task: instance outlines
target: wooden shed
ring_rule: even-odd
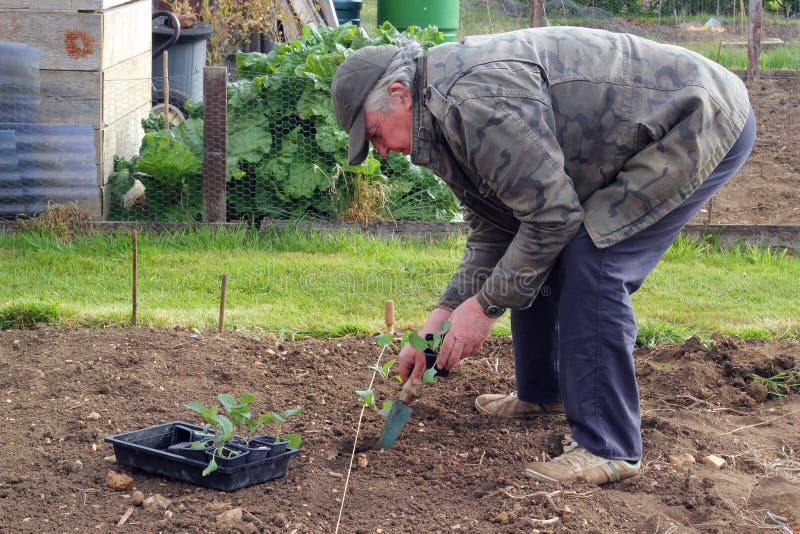
[[[38,123],[90,125],[94,132],[98,191],[97,202],[87,206],[95,217],[102,215],[101,190],[113,168],[113,155],[129,156],[136,155],[143,135],[141,120],[147,117],[151,106],[151,24],[152,0],[0,0],[0,40],[22,43],[39,50],[39,60],[41,96]]]

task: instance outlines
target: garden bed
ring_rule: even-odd
[[[96,329],[48,328],[0,331],[0,388],[3,411],[5,459],[0,474],[0,530],[19,532],[111,531],[131,505],[132,490],[116,491],[105,485],[109,469],[127,473],[144,496],[158,494],[170,500],[167,510],[134,507],[120,532],[333,532],[340,509],[360,411],[354,390],[366,388],[379,350],[370,336],[288,342],[252,339],[232,332],[218,334],[144,328]],[[740,341],[718,337],[710,348],[696,341],[637,349],[637,371],[641,388],[645,453],[641,475],[600,490],[582,483],[561,486],[536,484],[523,474],[523,465],[539,456],[558,454],[567,425],[557,415],[518,421],[494,420],[478,414],[471,404],[478,393],[514,389],[510,339],[491,339],[479,356],[467,360],[448,378],[422,389],[407,428],[389,451],[364,450],[365,460],[354,462],[341,519],[341,532],[530,532],[536,529],[558,532],[663,532],[677,524],[680,532],[753,532],[764,525],[800,526],[800,457],[800,399],[795,395],[776,400],[751,377],[797,366],[800,344],[788,341]],[[255,394],[259,410],[303,405],[307,410],[289,429],[302,434],[303,444],[285,477],[227,494],[117,466],[103,437],[175,420],[194,420],[182,403],[192,400],[212,402],[220,391]],[[361,435],[372,439],[380,433],[382,418],[368,411],[361,426]],[[243,520],[218,526],[216,516],[235,507],[243,509]],[[691,453],[699,463],[671,466],[666,455],[680,452]],[[709,453],[719,455],[729,463],[719,471],[698,461]],[[380,398],[392,398],[396,385],[378,385]]]

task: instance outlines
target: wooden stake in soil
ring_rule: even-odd
[[[385,304],[385,323],[387,327],[387,331],[390,333],[394,333],[393,327],[394,323],[394,305],[392,300],[388,300]]]
[[[163,88],[164,108],[165,130],[169,132],[170,126],[170,115],[169,111],[170,107],[169,90],[168,67],[168,51],[164,50],[163,55]]]
[[[138,261],[137,254],[137,231],[133,229],[132,238],[132,309],[131,324],[136,327],[137,321],[137,265]]]
[[[222,278],[221,286],[220,305],[219,316],[218,333],[222,333],[224,324],[225,304],[226,293],[227,275],[223,273]]]

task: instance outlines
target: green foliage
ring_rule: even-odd
[[[675,325],[658,322],[644,321],[639,323],[639,326],[636,343],[637,346],[653,346],[669,342],[683,342],[692,335]]]
[[[141,125],[145,133],[153,132],[157,132],[165,129],[166,125],[166,121],[164,115],[155,115],[151,113],[149,116],[141,121]]]
[[[110,201],[108,218],[112,220],[165,220],[192,221],[202,218],[203,199],[202,186],[203,125],[201,119],[189,119],[169,130],[152,131],[145,134],[139,154],[129,161],[115,156],[114,171],[109,177]],[[122,202],[124,197],[134,184],[137,179],[144,187],[144,196],[133,205],[127,206]]]
[[[368,366],[368,369],[372,369],[381,375],[385,380],[389,380],[389,373],[392,366],[396,363],[396,359],[390,359],[382,366]]]
[[[58,306],[38,303],[21,303],[8,305],[0,308],[0,330],[4,330],[14,328],[26,329],[38,323],[45,323],[50,324],[59,322],[59,311]]]
[[[380,163],[371,152],[364,164],[353,166],[347,164],[347,134],[337,124],[331,105],[331,80],[337,66],[354,50],[370,45],[389,43],[401,38],[415,38],[426,48],[442,42],[444,36],[434,27],[421,29],[413,26],[401,33],[387,22],[377,29],[375,37],[368,37],[358,28],[348,24],[334,29],[305,27],[297,40],[277,44],[269,54],[239,52],[236,56],[237,74],[242,78],[227,85],[227,203],[231,217],[249,219],[261,217],[347,219],[365,222],[388,215],[397,219],[452,220],[461,207],[447,186],[427,170],[413,166],[408,158],[394,153],[388,163]],[[190,101],[185,104],[190,118],[166,132],[162,117],[151,117],[142,121],[146,133],[139,156],[109,177],[112,199],[109,219],[194,220],[202,217],[203,104]],[[120,200],[130,188],[136,178],[146,187],[146,201],[124,208]]]
[[[256,420],[256,424],[253,428],[266,424],[273,424],[277,427],[274,435],[289,442],[289,447],[298,448],[301,443],[301,435],[292,433],[286,434],[280,432],[287,419],[303,413],[305,408],[299,406],[298,408],[290,409],[281,413],[270,411],[260,416]]]
[[[170,133],[165,131],[160,132],[152,132],[145,134],[139,156],[137,170],[147,174],[152,177],[156,184],[161,185],[171,194],[182,187],[184,176],[201,171],[201,160]]]
[[[459,208],[458,202],[448,188],[429,171],[415,168],[405,156],[393,155],[394,166],[380,164],[371,153],[362,165],[350,166],[347,162],[347,134],[337,124],[332,108],[330,83],[336,68],[352,51],[368,45],[388,43],[400,38],[409,37],[418,39],[425,48],[441,42],[444,37],[434,28],[421,29],[413,27],[402,33],[387,23],[378,28],[376,38],[366,37],[360,29],[348,24],[335,29],[322,26],[317,29],[306,27],[299,38],[286,43],[279,43],[270,54],[236,53],[237,72],[242,79],[229,85],[228,100],[230,122],[229,131],[238,131],[250,141],[253,149],[259,144],[268,148],[261,152],[251,151],[248,158],[240,158],[230,148],[229,174],[240,180],[228,194],[235,213],[265,215],[282,218],[321,217],[331,219],[342,218],[359,199],[353,193],[360,182],[388,185],[391,206],[388,212],[396,218],[451,220]],[[256,142],[253,127],[262,133],[282,131],[285,135],[275,135],[269,140]]]
[[[200,414],[205,422],[204,429],[205,433],[213,429],[213,443],[215,454],[222,456],[239,454],[237,451],[228,449],[224,446],[234,437],[234,432],[255,431],[264,424],[275,424],[277,428],[274,436],[287,440],[291,448],[299,448],[302,438],[297,434],[280,434],[280,430],[287,419],[303,413],[304,408],[300,407],[280,413],[271,411],[259,416],[253,416],[250,405],[256,399],[254,395],[245,393],[237,400],[232,394],[222,393],[217,396],[225,411],[225,415],[220,414],[219,404],[206,407],[203,403],[194,401],[184,404],[185,407]],[[219,468],[212,454],[208,465],[203,472],[203,477]],[[197,441],[192,443],[192,448],[202,448],[205,442]]]
[[[214,453],[221,455],[225,449],[225,445],[233,438],[233,425],[229,417],[219,414],[219,405],[214,405],[207,407],[202,403],[198,402],[189,402],[183,405],[189,409],[198,413],[205,419],[204,431],[213,430],[213,439]],[[205,477],[218,468],[214,455],[211,455],[209,463],[202,473]],[[205,444],[202,442],[193,442],[192,448],[201,448]]]
[[[446,320],[441,322],[441,331],[431,332],[431,339],[429,340],[413,331],[406,331],[401,339],[400,347],[410,345],[415,349],[419,351],[430,351],[437,354],[440,347],[444,336],[451,326],[451,322]],[[392,334],[388,334],[375,335],[376,343],[382,347],[394,345]],[[423,373],[423,382],[427,384],[435,384],[436,367],[432,367]],[[388,380],[388,369],[383,369],[373,366],[368,367],[381,373],[384,378]],[[391,360],[389,363],[393,364],[395,360]]]
[[[766,387],[770,394],[777,397],[784,397],[792,393],[800,393],[800,367],[793,368],[784,370],[777,372],[772,368],[773,376],[766,377],[756,374],[751,375],[754,380]]]

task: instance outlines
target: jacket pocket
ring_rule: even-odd
[[[634,134],[633,147],[632,145],[633,154],[637,153],[652,143],[661,139],[665,133],[661,127],[648,124],[641,122],[637,122]]]

